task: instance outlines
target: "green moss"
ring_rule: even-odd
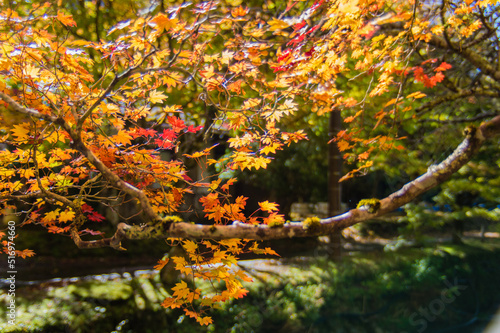
[[[163,223],[174,223],[183,222],[183,220],[182,218],[178,216],[173,216],[174,215],[170,216],[165,216],[162,220]]]
[[[471,125],[469,125],[464,129],[463,134],[468,137],[473,137],[475,135],[476,131],[477,130],[475,126]]]
[[[364,199],[359,202],[357,206],[358,210],[359,209],[364,206],[368,206],[367,211],[372,214],[376,213],[380,207],[380,200],[375,198],[370,198],[372,199]]]
[[[283,227],[284,225],[284,221],[282,220],[272,220],[268,225],[268,227],[272,228]]]
[[[133,291],[131,286],[127,284],[115,282],[116,283],[110,283],[94,281],[90,281],[75,285],[69,285],[65,291],[64,289],[60,292],[64,293],[68,293],[83,298],[87,298],[89,297],[97,299],[104,299],[110,301],[123,300],[127,299],[132,295]]]
[[[320,225],[321,221],[321,219],[317,217],[307,217],[303,222],[303,228],[307,230],[308,229],[313,230]]]

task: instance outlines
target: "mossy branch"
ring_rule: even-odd
[[[464,131],[465,137],[463,141],[447,159],[437,165],[430,167],[426,173],[405,185],[399,190],[381,200],[373,199],[362,200],[356,209],[351,210],[341,215],[325,219],[309,218],[302,222],[288,222],[279,227],[275,226],[246,224],[236,221],[230,225],[205,225],[182,222],[140,226],[132,226],[124,223],[120,223],[114,236],[106,240],[92,241],[85,242],[80,240],[78,244],[81,247],[109,246],[121,249],[121,241],[125,239],[134,239],[157,238],[223,239],[234,238],[262,240],[328,235],[334,232],[364,221],[386,214],[413,200],[420,195],[442,183],[448,179],[471,159],[485,141],[500,133],[500,115],[476,128],[468,128]]]

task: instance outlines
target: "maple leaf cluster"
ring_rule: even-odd
[[[202,295],[199,288],[190,288],[186,282],[182,281],[176,284],[172,289],[172,296],[165,299],[161,305],[168,308],[182,308],[188,316],[194,318],[202,325],[207,325],[213,322],[210,316],[203,316],[207,308],[220,307],[220,304],[230,300],[244,297],[248,292],[242,285],[241,281],[249,282],[253,280],[248,274],[237,266],[237,255],[250,252],[261,254],[278,254],[269,248],[260,249],[258,243],[245,240],[229,239],[216,242],[207,240],[197,243],[190,240],[176,240],[186,253],[187,257],[174,256],[159,260],[155,269],[160,270],[172,260],[176,269],[193,281],[202,280],[209,281],[213,287],[213,293],[209,295]],[[198,311],[189,310],[196,301],[201,306]]]

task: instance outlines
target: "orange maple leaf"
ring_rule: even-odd
[[[17,257],[18,256],[24,259],[27,257],[31,257],[35,255],[35,252],[29,249],[24,249],[26,250],[18,251],[16,249],[15,253]]]
[[[180,308],[182,304],[180,304],[178,303],[176,298],[170,297],[168,297],[163,301],[161,305],[166,308],[170,308],[174,309],[176,308]]]
[[[164,258],[166,259],[161,259],[159,260],[157,265],[154,266],[154,270],[158,270],[159,271],[169,262],[169,258]]]
[[[237,298],[242,298],[247,295],[248,291],[248,290],[242,288],[238,290],[233,294],[233,295],[234,298],[239,299]]]
[[[57,18],[63,25],[68,26],[76,26],[76,22],[73,20],[72,15],[65,15],[62,11],[58,11]]]
[[[245,16],[249,11],[249,9],[241,6],[239,6],[239,7],[232,10],[231,11],[231,15],[235,18],[241,16]]]
[[[159,13],[156,17],[150,21],[155,25],[155,29],[161,32],[164,30],[168,31],[172,28],[176,26],[178,22],[178,18],[171,19],[166,15],[162,13]]]
[[[202,325],[208,325],[213,323],[213,321],[211,317],[207,316],[203,317],[197,317],[196,321]]]

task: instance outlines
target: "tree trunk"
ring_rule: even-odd
[[[335,216],[341,213],[341,185],[339,181],[342,175],[342,156],[335,142],[330,142],[328,150],[328,210],[329,216]],[[330,235],[329,250],[328,252],[331,259],[338,260],[342,257],[342,237],[341,230],[338,230]],[[333,138],[342,128],[342,120],[340,110],[336,110],[330,113],[329,122],[329,138]]]
[[[187,257],[185,252],[182,247],[183,246],[178,245],[171,248],[167,257],[170,258],[169,262],[161,269],[160,274],[160,279],[164,286],[168,288],[172,288],[176,283],[180,281],[180,272],[175,269],[175,264],[171,257]]]

